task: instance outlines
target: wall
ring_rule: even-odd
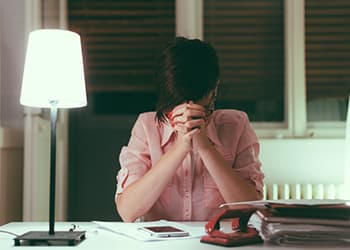
[[[81,109],[75,109],[70,111],[69,122],[69,173],[68,220],[76,221],[83,220],[119,220],[119,216],[116,212],[114,202],[114,195],[116,184],[116,174],[119,168],[118,155],[121,147],[127,143],[130,134],[130,130],[136,118],[136,115],[117,115],[113,116],[100,114],[95,114],[94,107],[94,100],[88,96],[88,106]]]
[[[21,221],[22,217],[22,197],[23,157],[22,134],[15,130],[0,128],[0,225],[12,221]]]
[[[345,171],[345,139],[261,139],[261,158],[263,170],[266,176],[265,180],[267,183],[280,184],[284,183],[293,184],[343,184]]]
[[[23,109],[19,103],[20,87],[23,67],[25,46],[24,45],[24,29],[25,25],[24,18],[24,0],[0,0],[0,224],[10,221],[18,221],[22,219],[22,198],[23,154]]]
[[[22,75],[24,63],[25,43],[25,29],[24,0],[0,0],[0,19],[1,45],[0,49],[1,61],[1,70],[0,74],[1,78],[0,91],[0,127],[23,128],[23,109],[19,102]]]

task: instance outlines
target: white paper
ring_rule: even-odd
[[[190,226],[180,223],[163,220],[158,221],[146,222],[136,222],[132,223],[120,222],[114,222],[94,221],[92,222],[97,224],[101,227],[118,234],[126,236],[137,240],[144,241],[160,241],[169,240],[184,239],[195,238],[200,237],[205,234],[204,226]],[[164,238],[153,236],[146,232],[139,229],[146,226],[173,226],[181,229],[189,233],[189,236],[179,237],[168,237]]]

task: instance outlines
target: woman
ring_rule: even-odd
[[[191,40],[179,37],[164,50],[158,75],[160,87],[160,93],[156,112],[141,113],[134,125],[128,145],[122,148],[119,159],[121,167],[117,177],[117,188],[115,199],[118,212],[124,221],[132,222],[140,218],[144,220],[155,220],[164,219],[176,221],[205,221],[210,219],[217,211],[219,205],[223,203],[262,199],[263,176],[260,168],[261,164],[258,158],[259,150],[259,144],[256,135],[250,125],[246,114],[236,110],[213,110],[216,93],[219,83],[219,70],[218,59],[215,51],[209,44],[196,39]]]

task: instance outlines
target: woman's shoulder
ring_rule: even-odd
[[[138,119],[140,119],[140,120],[149,122],[151,121],[155,122],[156,120],[155,118],[156,112],[152,111],[148,112],[145,112],[141,113],[138,115]]]
[[[139,114],[138,116],[135,124],[137,127],[141,126],[144,128],[142,129],[150,130],[154,130],[154,129],[158,130],[161,125],[160,124],[156,118],[156,112],[155,112],[149,111],[151,112],[144,112]]]
[[[254,130],[250,124],[248,116],[245,112],[237,110],[231,109],[226,109],[224,110],[217,110],[212,114],[215,114],[213,118],[216,130],[221,142],[225,145],[230,145],[227,141],[231,142],[235,142],[234,145],[238,145],[239,141],[239,152],[241,151],[250,145],[252,145],[258,142],[258,140]],[[232,138],[232,140],[229,139]]]
[[[147,126],[151,125],[154,126],[158,124],[156,117],[156,112],[142,112],[144,113],[140,113],[137,118],[137,122]]]
[[[234,123],[238,123],[243,124],[249,120],[247,114],[243,111],[232,109],[219,109],[214,112],[214,119],[216,124],[221,124],[230,123],[230,124]]]

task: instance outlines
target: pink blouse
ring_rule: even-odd
[[[207,221],[216,213],[219,205],[225,202],[216,185],[196,151],[191,151],[186,157],[171,180],[154,205],[142,219],[147,220],[155,220],[164,219],[176,221]],[[264,176],[261,170],[261,164],[258,158],[259,152],[259,145],[257,137],[249,122],[247,115],[243,112],[235,110],[216,110],[211,116],[207,129],[207,135],[217,150],[232,167],[232,171],[234,171],[247,180],[251,182],[262,197],[263,180]],[[121,168],[117,176],[117,194],[122,193],[125,188],[143,176],[161,157],[174,144],[174,129],[168,124],[155,121],[155,112],[141,113],[134,125],[128,145],[123,147],[119,157]]]

